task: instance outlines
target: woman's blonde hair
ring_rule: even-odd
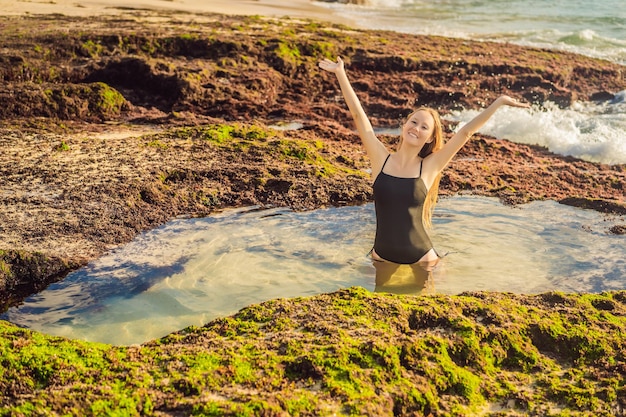
[[[405,121],[405,123],[414,115],[418,112],[424,111],[430,114],[434,121],[434,127],[431,141],[424,144],[418,155],[423,159],[442,148],[444,144],[444,140],[443,127],[439,113],[434,109],[426,107],[420,107],[408,115]],[[424,208],[422,218],[423,224],[428,228],[432,227],[432,216],[438,197],[439,184],[441,179],[441,171],[434,180],[429,190],[424,203]],[[398,148],[402,145],[402,137],[401,139]]]

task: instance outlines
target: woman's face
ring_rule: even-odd
[[[403,126],[402,133],[403,139],[403,143],[421,148],[426,143],[430,142],[433,136],[435,123],[431,114],[422,110],[414,113]]]

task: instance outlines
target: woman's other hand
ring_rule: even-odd
[[[513,98],[506,95],[501,95],[496,101],[501,105],[506,105],[514,107],[526,108],[530,108],[530,104],[521,102]]]
[[[333,61],[329,59],[325,59],[319,62],[319,67],[324,70],[336,74],[344,71],[344,64],[343,60],[339,57],[338,57],[336,62]]]

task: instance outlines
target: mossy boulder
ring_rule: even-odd
[[[130,105],[122,95],[117,90],[102,82],[79,84],[48,84],[26,83],[15,84],[11,82],[0,88],[0,99],[6,104],[0,108],[0,119],[18,117],[48,117],[64,119],[77,119],[91,121],[98,121],[111,120],[119,117],[122,112],[129,109]]]

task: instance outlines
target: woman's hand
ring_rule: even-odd
[[[329,72],[337,74],[344,71],[344,64],[343,60],[339,57],[338,57],[336,62],[332,61],[328,59],[325,59],[319,62],[319,64],[318,64],[320,68]]]
[[[527,108],[531,107],[529,103],[523,103],[513,98],[506,95],[502,95],[495,101],[500,105],[506,105],[514,107]]]

